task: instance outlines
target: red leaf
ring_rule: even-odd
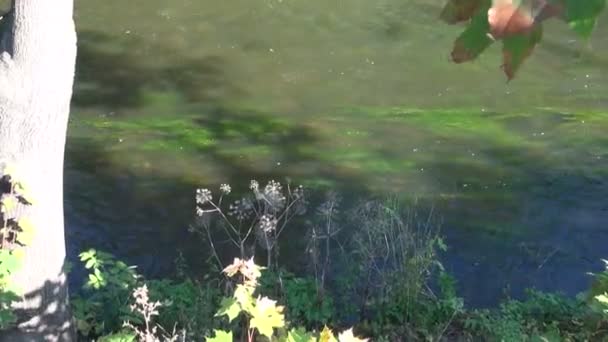
[[[488,21],[490,28],[490,33],[495,39],[499,39],[507,37],[531,32],[535,24],[535,21],[530,10],[514,4],[511,0],[502,0],[498,1],[495,1],[493,5],[488,11]]]

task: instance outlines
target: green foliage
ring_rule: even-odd
[[[585,38],[589,38],[596,24],[598,17],[605,7],[606,5],[606,0],[587,0],[583,1],[579,0],[560,0],[565,6],[565,14],[564,18],[574,32]]]
[[[449,0],[441,13],[441,19],[450,24],[455,24],[461,22],[469,22],[466,28],[456,40],[452,52],[452,60],[458,63],[474,60],[492,44],[494,40],[503,39],[503,69],[509,80],[513,78],[525,59],[531,54],[536,44],[540,42],[542,34],[542,21],[551,17],[557,17],[565,21],[573,31],[585,39],[589,38],[596,24],[598,16],[605,9],[606,0],[550,0],[537,9],[530,9],[524,6],[525,2],[514,1],[513,4],[504,1],[478,0]],[[496,24],[489,20],[489,11],[491,7],[494,12]],[[513,8],[514,12],[504,10],[505,5]],[[524,24],[529,19],[530,24]],[[504,11],[500,11],[501,6]]]
[[[232,298],[227,298],[222,301],[221,306],[216,316],[227,316],[230,322],[237,318],[240,313],[246,314],[249,323],[245,329],[251,342],[256,330],[259,334],[268,338],[272,338],[275,328],[282,328],[285,324],[283,310],[283,306],[277,306],[276,302],[266,297],[261,297],[255,298],[254,293],[258,285],[258,279],[261,275],[262,268],[254,264],[253,259],[246,261],[235,259],[234,263],[223,270],[230,278],[240,274],[243,278],[243,282],[237,285]],[[216,337],[218,333],[216,330]]]
[[[154,302],[158,301],[163,304],[158,308],[159,314],[157,322],[162,327],[177,327],[186,331],[189,337],[204,336],[210,332],[215,322],[213,317],[221,295],[218,285],[210,281],[204,284],[199,284],[189,279],[179,282],[166,279],[145,281],[140,275],[135,272],[135,268],[115,259],[111,254],[94,250],[88,250],[80,254],[80,258],[90,272],[87,282],[83,285],[83,293],[72,297],[71,303],[76,322],[77,329],[82,336],[88,337],[103,336],[122,327],[124,321],[128,321],[136,325],[143,323],[140,316],[133,313],[130,307],[132,300],[131,295],[134,290],[144,284],[149,288],[150,301]]]
[[[246,317],[243,331],[246,332],[247,341],[251,342],[255,341],[258,334],[268,339],[278,336],[280,341],[316,341],[313,335],[302,329],[293,329],[285,335],[277,336],[274,331],[286,327],[285,318],[283,312],[284,307],[276,305],[276,301],[263,296],[253,297],[259,285],[259,279],[263,268],[256,265],[252,259],[245,261],[236,258],[233,264],[225,268],[223,272],[229,277],[242,276],[242,282],[237,285],[232,298],[226,298],[218,311],[217,316],[227,316],[230,322],[236,319],[240,313]],[[337,341],[332,331],[326,325],[319,335],[319,341]],[[344,342],[365,341],[354,337],[351,329],[339,334],[339,341]],[[228,336],[228,332],[216,330],[214,338],[207,338],[207,341],[224,341]]]
[[[382,201],[371,201],[365,203],[352,214],[352,221],[357,224],[357,230],[352,234],[353,254],[350,258],[350,262],[359,264],[358,279],[350,281],[360,287],[350,294],[351,300],[358,298],[366,299],[360,311],[365,321],[364,328],[375,336],[387,335],[404,336],[414,339],[420,336],[431,336],[442,333],[446,325],[462,308],[462,300],[456,297],[453,282],[443,271],[443,267],[439,259],[439,252],[448,248],[439,234],[439,224],[431,211],[423,217],[414,209],[404,207],[397,199],[389,199]],[[439,299],[430,289],[433,281],[440,274],[443,295]]]
[[[31,243],[35,234],[35,228],[31,221],[19,211],[19,206],[29,206],[34,202],[30,193],[26,188],[19,172],[9,165],[4,167],[2,177],[0,181],[0,188],[5,189],[0,198],[0,220],[1,224],[0,233],[0,329],[10,328],[17,320],[11,306],[20,299],[19,295],[20,291],[11,281],[11,275],[18,271],[21,266],[25,252],[24,247]]]
[[[80,260],[85,264],[85,268],[90,271],[87,281],[83,287],[83,294],[73,296],[71,303],[78,331],[82,336],[101,336],[117,330],[122,327],[123,322],[129,320],[138,321],[138,317],[132,315],[129,306],[131,292],[142,279],[135,271],[133,267],[127,266],[124,262],[116,260],[111,254],[91,249],[80,254]]]
[[[131,332],[127,331],[123,331],[125,332],[119,332],[107,335],[102,337],[97,340],[99,342],[135,342],[136,340],[136,335]]]
[[[232,332],[228,332],[219,330],[215,330],[214,333],[214,337],[210,337],[206,338],[206,342],[233,342],[233,336]]]
[[[260,289],[262,294],[274,296],[278,296],[280,302],[284,304],[286,308],[286,318],[293,324],[310,328],[319,328],[329,323],[336,313],[333,299],[329,293],[320,291],[315,280],[309,277],[296,277],[293,273],[281,270],[277,272],[266,271],[260,279]]]
[[[503,340],[507,341],[524,340],[531,340],[541,337],[558,336],[560,340],[576,341],[581,340],[587,340],[596,333],[598,319],[593,315],[589,308],[584,302],[555,294],[549,294],[536,291],[528,291],[528,298],[524,301],[510,300],[502,304],[499,309],[494,311],[486,310],[474,310],[464,321],[464,327],[470,334],[492,340]]]
[[[213,281],[208,281],[203,283],[199,283],[189,279],[179,282],[164,279],[160,280],[151,280],[146,282],[150,290],[150,296],[153,301],[159,301],[164,304],[159,308],[159,314],[157,321],[160,326],[167,327],[178,327],[186,331],[187,335],[193,339],[199,336],[205,336],[209,334],[214,326],[217,326],[214,316],[217,308],[220,304],[220,299],[222,294],[217,283]]]

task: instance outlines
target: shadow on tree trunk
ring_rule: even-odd
[[[53,341],[61,342],[68,341],[77,341],[71,311],[67,300],[68,296],[68,287],[65,273],[63,272],[56,277],[61,280],[58,282],[46,281],[43,286],[35,291],[25,294],[24,299],[28,302],[32,301],[36,302],[43,301],[39,310],[24,310],[16,309],[15,312],[18,318],[18,322],[25,322],[16,327],[0,332],[0,341],[13,342],[24,342]]]

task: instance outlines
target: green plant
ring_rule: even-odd
[[[142,323],[135,326],[131,321],[126,321],[122,324],[135,335],[139,341],[146,342],[162,342],[160,341],[172,342],[176,341],[181,335],[177,334],[174,329],[173,333],[169,333],[160,325],[154,321],[159,314],[159,308],[164,305],[159,301],[154,301],[150,299],[148,289],[146,283],[134,290],[132,294],[134,302],[130,307],[132,312],[140,316]]]
[[[177,327],[185,332],[189,340],[196,340],[197,337],[203,336],[207,336],[217,324],[217,319],[214,315],[219,305],[222,294],[219,288],[219,282],[208,278],[205,282],[198,282],[188,279],[178,282],[166,279],[146,281],[148,286],[152,300],[164,303],[159,309],[159,314],[157,318],[157,323],[161,326],[169,328]]]
[[[197,224],[191,227],[191,231],[198,233],[209,245],[219,267],[224,268],[215,245],[217,234],[222,234],[238,252],[242,259],[255,254],[256,246],[259,246],[266,251],[266,265],[269,269],[278,265],[278,253],[277,244],[278,238],[293,218],[304,213],[306,203],[302,186],[292,189],[289,183],[285,186],[273,180],[269,181],[262,189],[257,181],[251,180],[250,187],[251,193],[233,202],[228,204],[228,210],[223,210],[222,205],[226,203],[226,198],[231,192],[231,187],[227,184],[221,184],[219,200],[214,201],[212,192],[208,189],[196,189],[197,214],[198,218]]]
[[[462,22],[468,23],[467,27],[456,40],[452,52],[453,61],[459,63],[474,60],[497,40],[503,40],[503,63],[502,68],[510,81],[528,56],[530,56],[534,48],[541,40],[543,31],[542,22],[547,19],[556,17],[566,22],[570,28],[584,39],[588,39],[596,25],[597,19],[606,6],[606,0],[589,0],[585,1],[569,0],[523,1],[469,0],[449,0],[445,6],[440,16],[447,24],[456,24]]]
[[[317,341],[313,334],[301,329],[292,329],[280,335],[275,335],[275,330],[286,328],[286,324],[282,306],[277,306],[275,301],[263,296],[254,296],[259,284],[259,279],[263,268],[256,265],[252,259],[246,261],[236,258],[232,264],[224,269],[224,273],[229,277],[240,277],[241,281],[237,285],[233,296],[222,301],[221,307],[217,314],[219,316],[227,316],[230,321],[234,321],[239,315],[244,314],[244,331],[248,342],[256,341],[256,336],[260,335],[270,339],[277,336],[280,341]],[[352,329],[347,330],[340,334],[337,340],[330,328],[324,327],[319,336],[320,341],[338,341],[342,342],[351,341],[366,341],[353,336]],[[232,332],[217,330],[213,332],[216,337],[209,337],[206,341],[232,341],[233,337]]]
[[[278,296],[280,302],[284,304],[286,308],[285,312],[287,317],[290,322],[298,326],[304,326],[308,328],[319,328],[330,323],[335,314],[335,310],[333,298],[326,292],[319,291],[316,280],[309,277],[297,277],[292,273],[282,270],[276,272],[268,271],[264,272],[260,280],[260,288],[262,294],[274,296]]]
[[[452,319],[462,308],[462,302],[455,294],[455,290],[443,270],[438,253],[447,248],[439,234],[439,224],[432,210],[422,217],[413,205],[406,209],[397,199],[387,199],[383,201],[372,201],[364,202],[353,211],[349,218],[358,225],[352,236],[350,262],[359,263],[358,278],[353,283],[358,285],[350,296],[364,299],[360,311],[360,316],[366,323],[366,328],[376,336],[388,334],[407,336],[412,339],[420,335],[430,336],[442,334],[448,321]],[[439,273],[444,297],[438,297],[431,289],[431,282]]]
[[[28,206],[33,204],[32,197],[19,177],[19,173],[12,166],[5,166],[0,181],[0,186],[3,190],[0,199],[0,219],[1,223],[0,234],[0,329],[5,329],[13,325],[17,320],[12,308],[13,304],[20,299],[19,295],[21,291],[11,281],[11,275],[18,271],[21,265],[25,252],[23,247],[31,243],[35,233],[34,224],[23,214],[24,210],[19,206]]]
[[[541,336],[559,336],[559,340],[568,341],[588,340],[592,337],[599,338],[597,327],[597,320],[586,304],[582,301],[555,294],[545,293],[529,290],[526,301],[509,300],[502,304],[498,310],[476,310],[470,313],[464,321],[464,328],[472,335],[479,336],[486,339],[511,341],[520,340],[533,340]]]
[[[71,302],[77,328],[80,334],[87,337],[101,336],[117,330],[122,326],[123,321],[139,321],[138,317],[133,315],[129,307],[131,293],[136,286],[141,283],[141,276],[136,273],[134,267],[126,265],[123,261],[117,261],[114,256],[108,253],[91,249],[80,254],[80,258],[86,269],[90,270],[87,280],[83,287],[83,295],[78,294],[72,297]]]

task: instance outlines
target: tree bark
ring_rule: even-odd
[[[24,213],[32,220],[36,230],[34,239],[26,249],[24,264],[19,272],[12,278],[24,293],[23,299],[16,307],[20,319],[18,327],[0,334],[0,341],[75,341],[69,308],[66,276],[63,268],[65,260],[65,248],[63,206],[63,158],[74,75],[76,51],[76,36],[73,18],[73,0],[13,0],[11,13],[4,19],[8,27],[1,38],[0,53],[0,162],[12,165],[20,171],[21,178],[36,200],[34,204],[24,208]]]

